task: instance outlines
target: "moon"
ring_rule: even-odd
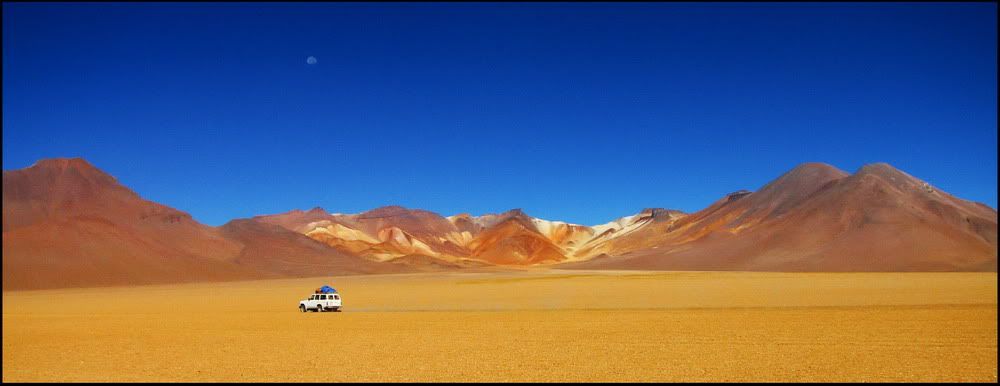
[[[309,56],[306,60],[306,63],[310,65],[313,65],[317,63],[317,58],[313,56]]]

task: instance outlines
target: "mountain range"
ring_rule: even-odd
[[[3,172],[3,290],[234,280],[333,275],[544,266],[567,269],[697,270],[786,271],[997,271],[997,211],[985,205],[958,198],[885,163],[865,165],[852,175],[822,162],[801,164],[754,192],[743,190],[727,194],[708,207],[693,213],[652,207],[604,224],[589,226],[535,218],[518,209],[477,216],[465,213],[446,217],[430,211],[390,205],[355,214],[330,213],[320,207],[235,220],[218,227],[201,224],[185,212],[144,199],[80,157],[42,160],[27,168]]]

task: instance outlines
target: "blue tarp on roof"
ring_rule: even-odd
[[[338,292],[333,288],[327,285],[325,285],[319,289],[323,293],[334,293]]]

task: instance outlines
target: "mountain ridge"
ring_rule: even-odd
[[[346,274],[413,272],[468,267],[544,265],[569,269],[616,269],[832,271],[996,270],[997,212],[987,205],[958,198],[887,163],[867,164],[850,174],[825,163],[800,164],[755,191],[736,190],[693,214],[662,208],[646,208],[603,224],[583,225],[532,217],[520,208],[475,216],[465,212],[446,217],[430,211],[391,204],[354,214],[331,213],[321,207],[236,219],[215,228],[198,222],[185,212],[145,199],[81,157],[40,160],[28,168],[3,172],[4,289],[47,288],[54,285],[85,286]]]

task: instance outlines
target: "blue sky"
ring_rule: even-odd
[[[958,196],[997,207],[997,4],[815,3],[787,4],[658,3],[280,4],[53,4],[3,3],[3,170],[23,168],[45,157],[84,157],[146,198],[184,210],[205,223],[217,226],[231,219],[321,206],[333,212],[353,213],[392,203],[444,214],[498,212],[517,207],[537,217],[587,224],[603,223],[650,206],[698,211],[730,191],[757,188],[802,162],[826,162],[850,172],[869,162],[887,162]]]

